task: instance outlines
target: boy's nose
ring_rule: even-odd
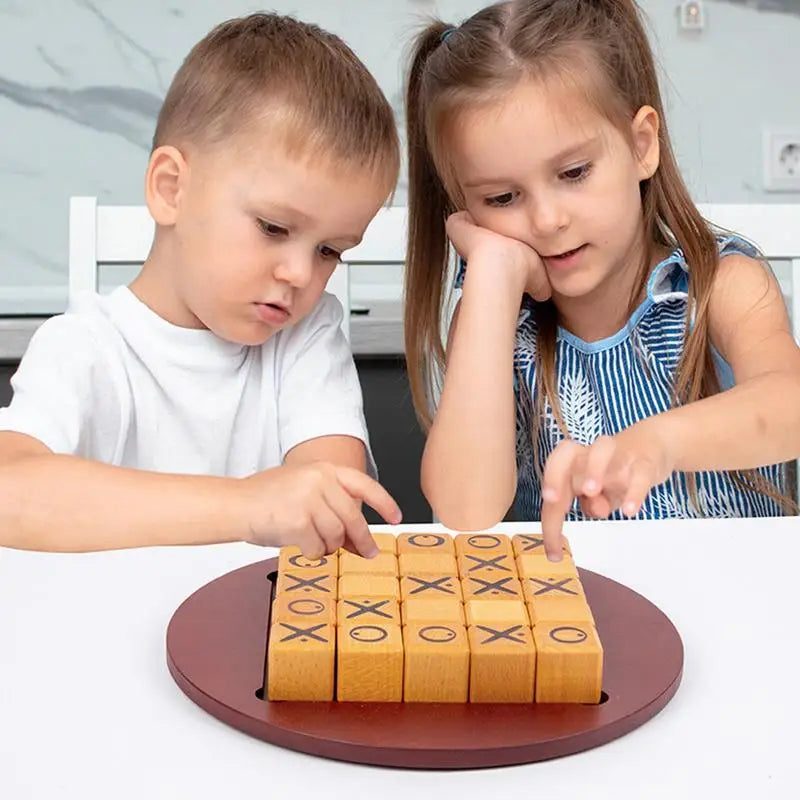
[[[276,278],[290,283],[294,288],[301,289],[306,288],[309,284],[312,278],[314,266],[313,259],[297,253],[293,253],[285,257],[275,269]]]

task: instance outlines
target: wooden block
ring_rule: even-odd
[[[397,551],[398,555],[405,553],[418,552],[455,554],[454,546],[452,537],[445,534],[423,533],[404,533],[397,536]]]
[[[515,558],[521,555],[544,555],[544,538],[540,535],[517,534],[512,537],[512,545]],[[562,535],[563,552],[573,555],[567,538]]]
[[[402,630],[405,653],[404,702],[467,702],[468,694],[470,653],[466,629],[462,626],[445,623],[408,623]]]
[[[396,554],[397,552],[397,538],[394,534],[388,533],[373,533],[372,536],[380,552]]]
[[[271,626],[268,652],[266,681],[268,700],[279,700],[332,701],[334,694],[334,676],[336,627],[325,623],[308,623],[304,620],[278,621]]]
[[[404,658],[402,632],[399,624],[372,624],[348,623],[339,626],[337,640],[337,680],[336,695],[338,701],[399,702],[403,699],[403,671]]]
[[[476,599],[498,601],[507,601],[511,600],[524,601],[519,579],[514,576],[470,576],[461,578],[463,597],[465,602],[471,599]]]
[[[465,601],[464,608],[467,622],[467,626],[499,624],[515,624],[530,628],[530,622],[525,604],[521,601],[508,600],[500,602],[494,599],[486,600],[469,598]]]
[[[328,554],[319,559],[309,559],[303,556],[299,548],[295,546],[287,546],[280,549],[278,570],[279,574],[286,572],[300,573],[307,571],[314,573],[326,573],[334,576],[338,576],[338,558],[337,553]]]
[[[513,550],[510,538],[504,534],[480,533],[482,534],[458,534],[454,539],[457,556],[466,553],[483,554],[488,556],[504,553],[513,557]]]
[[[352,574],[387,575],[398,576],[398,567],[397,558],[393,553],[379,552],[374,558],[365,558],[361,556],[347,551],[342,551],[339,561],[339,575]]]
[[[452,575],[425,575],[406,575],[401,577],[400,581],[401,597],[404,602],[410,598],[437,599],[455,598],[460,601],[462,600],[462,590],[459,578]]]
[[[433,599],[435,598],[408,597],[410,598],[402,602],[401,608],[402,624],[442,622],[460,626],[465,626],[464,607],[459,599],[453,598]]]
[[[280,620],[300,624],[303,620],[309,624],[324,623],[336,625],[337,610],[336,601],[331,597],[319,595],[294,597],[290,593],[285,595],[276,595],[271,605],[271,621]]]
[[[586,622],[564,621],[550,621],[537,624],[532,631],[537,651],[537,670],[535,696],[536,702],[596,703],[600,700],[602,687],[603,649],[594,626]]]
[[[578,575],[576,566],[570,555],[565,554],[560,562],[552,562],[543,555],[524,555],[516,557],[517,568],[520,578],[524,578],[536,576],[565,576],[569,575],[574,576]]]
[[[455,557],[451,554],[441,552],[425,553],[416,551],[401,553],[398,558],[400,575],[416,574],[420,575],[433,574],[444,575],[448,574],[458,576],[458,568]]]
[[[397,599],[386,597],[381,598],[375,597],[349,597],[338,600],[338,625],[375,624],[385,625],[389,624],[400,625],[399,605]]]
[[[556,621],[560,620],[583,621],[594,624],[594,620],[583,589],[578,578],[574,576],[564,575],[558,576],[529,577],[522,580],[523,590],[532,626],[543,621]]]
[[[337,584],[337,577],[327,572],[315,572],[311,570],[305,570],[279,572],[276,588],[276,596],[280,597],[284,595],[295,597],[328,597],[336,600]]]
[[[470,702],[521,703],[533,703],[536,669],[536,649],[530,628],[523,624],[496,624],[490,625],[479,624],[469,628],[468,635],[471,655],[470,662],[470,685],[469,696]],[[513,606],[513,603],[495,603],[501,606]]]
[[[398,600],[400,596],[398,578],[386,575],[371,575],[352,573],[342,574],[339,580],[339,598],[357,598],[362,597],[383,598],[388,597]]]
[[[476,574],[489,577],[500,576],[517,576],[517,566],[512,554],[499,551],[493,551],[489,553],[468,551],[458,555],[457,559],[459,575],[463,577]]]

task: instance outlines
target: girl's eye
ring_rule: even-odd
[[[341,261],[341,252],[327,246],[321,246],[319,249],[320,255],[326,260],[331,260],[337,262],[337,263]]]
[[[272,237],[284,236],[288,234],[288,230],[282,226],[259,219],[257,221],[260,228],[265,235]]]
[[[516,192],[506,192],[495,196],[486,198],[485,203],[492,207],[502,207],[510,205],[516,197]]]
[[[587,178],[592,168],[592,163],[587,163],[585,164],[579,165],[566,170],[560,173],[560,177],[568,182],[577,183]]]

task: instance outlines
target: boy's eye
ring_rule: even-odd
[[[583,180],[588,177],[592,167],[592,163],[586,163],[568,169],[560,173],[560,177],[566,181],[575,183]]]
[[[511,204],[516,196],[516,192],[506,192],[491,197],[487,197],[485,201],[487,205],[494,207],[503,207]]]
[[[341,252],[327,246],[321,246],[319,249],[320,255],[326,260],[332,260],[338,263],[341,259]]]
[[[260,228],[265,235],[273,237],[283,236],[288,234],[288,230],[282,226],[260,219],[256,220]]]

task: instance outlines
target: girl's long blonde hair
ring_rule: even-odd
[[[680,247],[692,269],[687,307],[693,314],[693,324],[687,320],[684,350],[675,377],[674,404],[688,403],[720,391],[709,335],[708,307],[719,258],[714,233],[698,211],[681,176],[670,141],[652,53],[635,0],[512,0],[492,5],[476,13],[457,28],[435,20],[417,38],[411,60],[406,96],[409,167],[409,202],[408,245],[405,278],[405,346],[412,397],[422,425],[429,429],[437,381],[445,369],[441,326],[450,251],[444,221],[463,203],[451,179],[447,155],[447,137],[460,110],[488,102],[515,87],[522,79],[568,78],[583,86],[588,100],[630,140],[631,122],[642,105],[652,106],[659,115],[660,164],[653,177],[641,183],[645,247],[630,300],[632,310],[644,291],[654,253],[659,249]],[[557,396],[556,363],[557,314],[553,303],[537,304],[536,372],[539,383],[534,420],[549,402],[566,435]],[[786,499],[762,476],[750,470],[734,478],[786,504]],[[689,483],[693,501],[696,497],[695,484]]]

